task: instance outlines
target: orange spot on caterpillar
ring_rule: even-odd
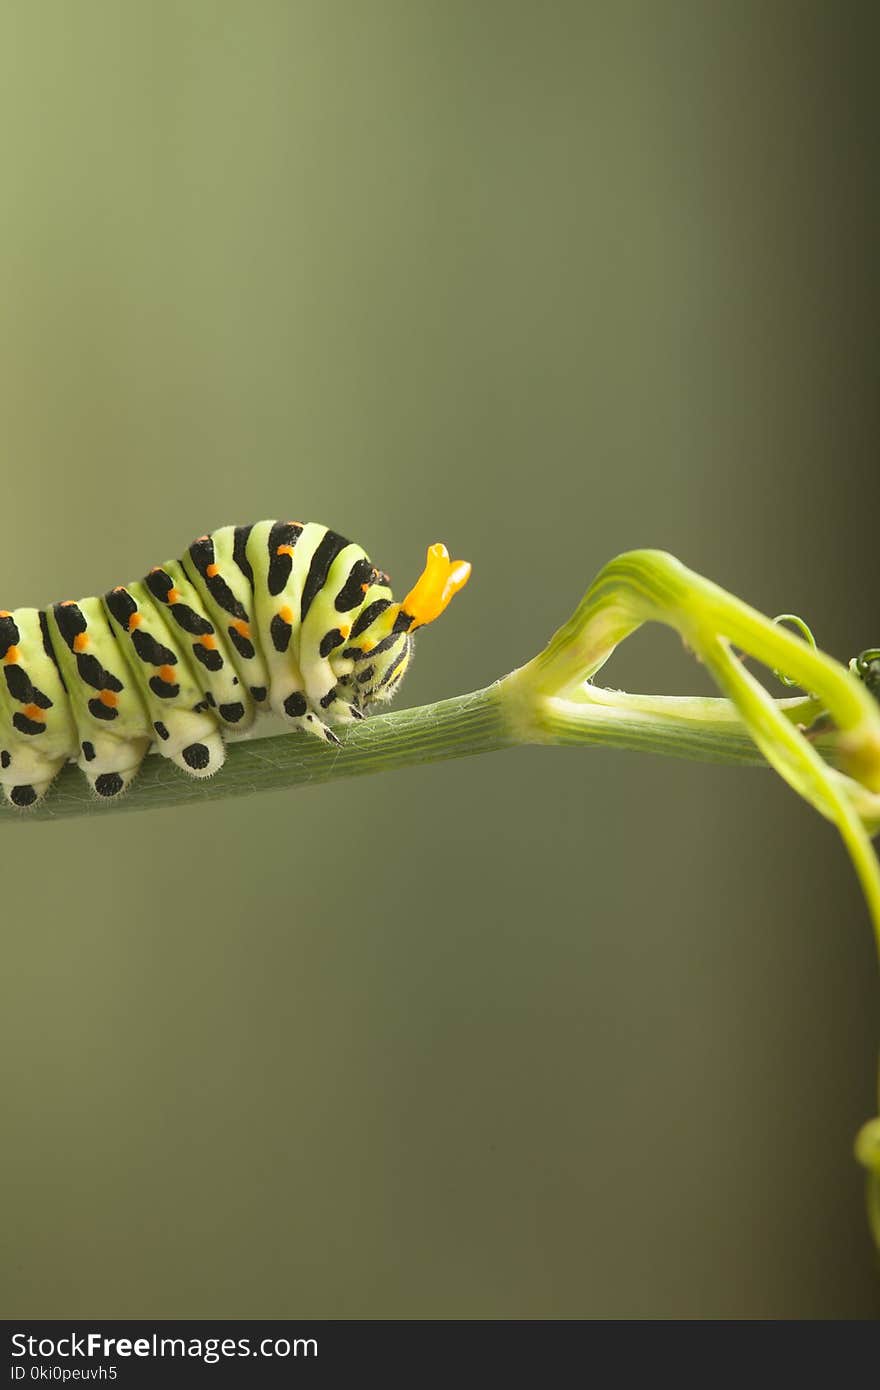
[[[163,665],[158,670],[158,674],[161,680],[167,684],[174,684],[176,681],[176,675],[173,667],[169,665]]]
[[[115,707],[119,701],[116,693],[105,688],[98,693],[98,698],[102,704],[109,708]]]
[[[180,599],[180,591],[173,587],[168,591],[166,598],[167,604],[176,604]]]
[[[70,606],[74,606],[75,602],[74,600],[65,600],[58,605],[63,607]],[[115,592],[119,592],[118,588]]]
[[[277,547],[276,552],[277,555],[287,555],[289,556],[293,554],[293,547],[288,544],[282,544]]]
[[[5,657],[6,664],[13,665],[18,663],[19,657],[19,648],[11,644],[7,649]]]
[[[0,610],[0,618],[5,618],[13,616],[9,610]]]
[[[291,609],[285,605],[278,610],[278,616],[287,624],[292,625],[293,617]]]
[[[351,625],[347,624],[339,628],[340,635],[343,639],[347,639],[350,635],[351,629]]]
[[[142,615],[139,613],[134,613],[129,617],[128,624],[128,630],[130,631],[141,626],[142,622]]]
[[[243,620],[233,620],[230,625],[239,635],[246,638],[250,636],[250,626],[248,622]]]
[[[216,649],[216,641],[214,635],[208,634],[200,638],[200,644],[207,650],[212,650]]]
[[[84,651],[89,644],[89,637],[87,633],[80,633],[74,637],[73,646],[73,650],[78,653]]]
[[[45,713],[40,707],[34,704],[29,704],[24,707],[23,712],[27,718],[33,721],[43,722],[45,719]]]
[[[219,566],[215,563],[211,563],[206,568],[206,575],[209,577],[214,577],[218,575],[219,571]]]
[[[376,644],[372,639],[366,638],[361,641],[361,649],[366,655],[373,649]]]

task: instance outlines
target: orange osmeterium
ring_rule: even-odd
[[[435,543],[428,548],[425,569],[414,587],[402,602],[402,611],[412,618],[411,630],[434,621],[446,608],[456,593],[466,585],[471,573],[471,564],[465,561],[451,559],[444,543]]]

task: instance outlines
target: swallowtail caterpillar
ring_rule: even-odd
[[[111,589],[104,596],[57,603],[46,609],[0,610],[0,785],[6,800],[23,809],[40,801],[66,762],[74,759],[99,798],[114,798],[130,784],[151,746],[194,778],[217,773],[225,758],[223,731],[246,731],[260,709],[273,711],[292,728],[305,730],[332,744],[339,743],[330,726],[362,718],[369,704],[392,698],[411,659],[414,631],[437,618],[470,577],[470,564],[451,560],[444,544],[431,545],[423,574],[401,603],[394,602],[388,575],[374,566],[362,548],[319,523],[264,521],[251,525],[224,527],[193,542],[183,557],[153,568],[143,580]]]

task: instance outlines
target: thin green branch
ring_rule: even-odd
[[[532,744],[591,747],[608,746],[700,761],[756,766],[767,765],[732,702],[723,699],[632,696],[593,687],[588,701],[547,700],[540,721],[524,732],[502,681],[484,690],[421,707],[375,716],[339,731],[342,747],[334,749],[303,733],[229,742],[223,771],[210,780],[193,780],[160,756],[147,758],[137,779],[123,797],[99,801],[74,765],[67,766],[44,801],[24,813],[0,802],[0,816],[20,824],[92,814],[98,816],[227,799],[270,790],[290,789]],[[804,706],[801,700],[778,701],[785,718]],[[833,757],[833,741],[826,736],[820,745]]]
[[[71,765],[64,769],[43,802],[24,812],[0,805],[0,814],[23,823],[91,814],[101,816],[163,807],[199,804],[268,791],[316,785],[343,778],[440,761],[503,748],[513,742],[500,705],[491,689],[419,708],[375,716],[340,731],[341,747],[333,748],[305,732],[228,742],[224,768],[211,779],[198,780],[188,776],[159,755],[146,758],[134,785],[123,795],[104,802],[95,797],[79,771]]]
[[[705,661],[719,639],[737,647],[770,669],[783,672],[814,697],[817,708],[828,712],[836,727],[835,741],[841,765],[869,790],[880,793],[880,708],[865,686],[835,660],[663,552],[646,550],[621,555],[602,570],[567,623],[558,631],[543,652],[509,679],[523,688],[525,706],[547,696],[562,696],[580,687],[604,665],[618,644],[646,621],[657,621],[676,629],[699,660]]]
[[[880,949],[880,865],[873,851],[868,833],[847,793],[852,781],[827,764],[818,750],[786,720],[766,691],[733,655],[725,641],[717,639],[713,650],[706,652],[706,660],[722,687],[727,689],[768,760],[789,783],[824,816],[837,826],[861,883],[875,931],[878,953]]]

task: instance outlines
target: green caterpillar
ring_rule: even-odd
[[[402,603],[394,603],[388,575],[375,567],[360,547],[319,523],[263,521],[252,525],[224,527],[195,541],[183,557],[154,568],[143,580],[115,588],[100,597],[0,612],[0,785],[8,802],[23,809],[41,800],[66,761],[75,760],[99,798],[115,798],[130,784],[151,746],[193,777],[209,777],[219,770],[225,758],[223,732],[247,730],[259,709],[270,709],[291,725],[337,745],[331,725],[359,719],[371,703],[392,698],[411,659],[414,631],[437,617],[469,579],[470,564],[451,560],[442,543],[429,547],[425,571]]]

